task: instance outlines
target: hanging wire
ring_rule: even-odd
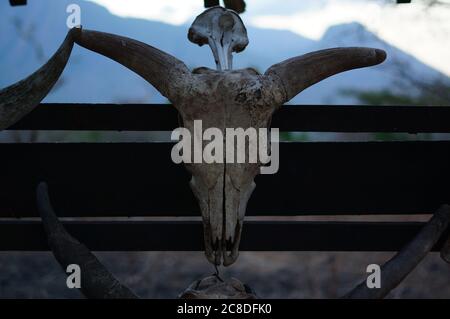
[[[212,275],[215,276],[219,281],[224,282],[222,278],[220,276],[220,272],[218,267],[219,266],[215,264],[214,266],[215,268],[215,273]]]

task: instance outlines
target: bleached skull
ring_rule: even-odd
[[[247,203],[255,187],[254,178],[259,173],[262,163],[259,157],[257,163],[251,163],[249,159],[250,141],[246,138],[244,148],[238,148],[237,142],[233,145],[224,132],[224,138],[221,142],[224,150],[221,162],[208,163],[204,161],[200,163],[185,163],[186,167],[192,174],[190,185],[199,203],[203,219],[206,256],[211,263],[218,265],[222,263],[227,266],[233,263],[238,257],[239,247]],[[187,104],[181,103],[179,110],[183,121],[183,127],[187,128],[190,132],[194,132],[194,121],[201,119],[203,130],[213,128],[225,132],[229,129],[242,128],[242,130],[267,128],[275,106],[283,99],[283,94],[280,88],[276,90],[270,79],[263,77],[251,69],[247,69],[223,72],[204,68],[193,70],[193,75],[196,79],[189,92],[189,99],[185,100]],[[227,162],[226,155],[229,146],[234,148],[235,156],[234,161]],[[237,163],[237,156],[239,152],[243,152],[246,160],[242,163]],[[270,86],[273,90],[266,90]],[[209,142],[203,141],[205,146]]]
[[[195,120],[202,120],[203,129],[215,128],[223,132],[228,128],[256,129],[268,127],[273,113],[283,104],[308,87],[332,75],[352,69],[375,65],[385,60],[385,51],[369,48],[339,48],[323,50],[292,58],[272,66],[262,75],[252,69],[231,70],[231,53],[243,50],[248,43],[245,27],[236,12],[217,7],[205,10],[194,22],[189,31],[189,40],[199,44],[208,43],[217,62],[217,70],[202,68],[189,70],[183,62],[168,54],[144,43],[117,35],[77,28],[71,31],[58,51],[47,64],[26,79],[0,91],[0,129],[10,126],[35,107],[45,96],[59,77],[68,59],[74,42],[81,46],[110,58],[139,74],[170,100],[181,116],[184,127],[193,133]],[[231,163],[187,163],[186,167],[192,174],[191,187],[199,203],[203,219],[206,256],[211,263],[229,265],[237,259],[246,206],[255,186],[253,180],[260,170],[262,163],[259,158],[257,162]],[[247,144],[243,151],[250,149]]]
[[[201,46],[205,44],[209,45],[213,53],[218,71],[232,69],[232,52],[240,52],[244,50],[248,44],[247,31],[241,19],[237,13],[231,10],[217,6],[206,10],[195,19],[188,32],[188,37],[190,41]]]

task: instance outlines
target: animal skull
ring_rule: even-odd
[[[203,68],[192,71],[196,79],[190,90],[188,104],[181,104],[179,108],[184,127],[193,132],[194,120],[201,118],[204,128],[219,128],[223,133],[228,128],[267,128],[275,106],[280,105],[282,94],[279,88],[274,87],[272,82],[268,78],[262,77],[255,71],[251,69],[224,72]],[[240,240],[247,203],[255,187],[254,178],[259,172],[261,163],[226,163],[225,158],[222,163],[199,163],[185,164],[192,175],[190,185],[199,203],[204,223],[205,253],[210,262],[217,265],[222,263],[226,266],[231,264],[237,259]]]
[[[229,128],[268,128],[273,113],[283,104],[308,87],[330,76],[348,70],[375,65],[385,60],[385,51],[369,48],[338,48],[319,51],[286,60],[272,66],[262,75],[252,69],[231,70],[231,52],[243,50],[248,42],[244,25],[235,12],[219,7],[205,10],[194,22],[189,32],[189,38],[197,44],[209,43],[218,63],[218,70],[199,68],[190,71],[183,62],[168,54],[141,42],[116,35],[78,28],[72,29],[59,51],[43,68],[26,80],[0,91],[0,129],[11,125],[39,103],[57,79],[67,60],[74,41],[81,46],[110,58],[140,75],[171,101],[181,116],[185,128],[193,132],[194,120],[201,120],[204,128],[217,128],[224,132]],[[203,219],[206,256],[211,263],[230,265],[237,259],[246,206],[255,186],[253,181],[263,163],[226,163],[202,163],[186,164],[187,169],[192,173],[191,187],[198,200]]]
[[[246,29],[242,21],[237,13],[219,6],[217,6],[206,10],[195,19],[188,33],[188,40],[201,46],[207,43],[212,50],[218,71],[227,70],[232,70],[232,52],[240,52],[244,50],[248,44],[248,39]]]
[[[194,120],[201,119],[206,127],[227,128],[267,127],[274,111],[287,101],[308,87],[332,75],[349,70],[379,64],[386,58],[384,51],[370,48],[338,48],[319,51],[286,60],[271,67],[262,75],[251,69],[231,71],[231,56],[224,54],[245,48],[245,40],[235,40],[233,30],[237,26],[245,31],[236,21],[232,13],[220,8],[214,8],[197,19],[198,25],[214,26],[213,21],[219,21],[214,28],[222,28],[211,33],[211,41],[206,32],[203,37],[199,27],[193,26],[189,36],[210,45],[215,56],[220,57],[217,41],[217,34],[228,40],[220,42],[223,57],[217,58],[218,70],[199,68],[191,71],[180,61],[164,52],[135,40],[101,32],[72,29],[55,55],[40,69],[26,79],[0,91],[0,130],[9,127],[38,105],[58,79],[68,60],[74,41],[84,47],[115,60],[143,77],[172,102],[181,115],[184,125],[192,132]],[[253,180],[261,163],[215,164],[188,164],[187,168],[192,172],[191,186],[198,199],[202,212],[205,230],[206,255],[211,262],[218,265],[223,258],[224,264],[229,265],[237,258],[238,250],[246,204],[255,186]],[[67,232],[56,216],[51,206],[46,185],[40,184],[37,190],[37,204],[51,249],[64,270],[68,264],[79,264],[82,270],[82,292],[89,298],[135,298],[134,293],[117,281],[87,248]],[[450,206],[443,205],[410,243],[383,266],[383,289],[368,289],[364,281],[344,297],[350,298],[383,298],[413,269],[435,244],[450,224]],[[254,294],[234,279],[223,283],[217,278],[209,277],[194,284],[186,292],[185,297],[254,297]],[[442,259],[450,261],[450,237],[441,250]],[[230,13],[234,23],[230,22]],[[237,32],[242,36],[246,32]],[[221,23],[220,16],[225,16]]]

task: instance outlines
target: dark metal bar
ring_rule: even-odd
[[[280,143],[280,167],[277,174],[257,176],[256,181],[257,186],[248,204],[247,214],[265,216],[282,215],[389,214],[432,214],[441,204],[450,203],[450,195],[448,183],[450,179],[450,142],[415,142],[294,143]],[[50,196],[59,216],[200,216],[198,206],[188,184],[190,177],[184,167],[173,163],[170,156],[173,143],[88,143],[64,144],[52,143],[48,144],[0,144],[0,217],[36,217],[35,192],[37,184],[41,181],[48,181]]]
[[[246,4],[244,0],[224,0],[224,6],[228,9],[234,10],[235,11],[240,14],[244,12],[246,8]]]
[[[204,0],[204,7],[207,8],[220,5],[219,0]]]
[[[240,251],[397,251],[412,239],[425,223],[378,223],[354,222],[246,222],[244,226],[241,247]],[[75,237],[93,251],[194,251],[203,250],[202,224],[198,222],[143,222],[69,222],[65,223],[67,230]],[[41,221],[1,221],[0,226],[0,251],[47,251],[48,247]],[[441,239],[433,250],[438,251],[444,243]],[[449,235],[447,231],[443,238]]]
[[[27,4],[27,0],[9,0],[10,5],[13,6],[22,6]]]
[[[372,106],[337,106],[289,105],[281,108],[274,116],[271,127],[278,127],[282,131],[340,132],[401,132],[418,133],[423,132],[450,133],[450,107],[432,107],[384,106],[380,107]],[[18,123],[9,129],[14,130],[101,130],[124,131],[170,131],[179,126],[177,112],[171,105],[149,104],[128,104],[124,105],[106,104],[42,104]]]

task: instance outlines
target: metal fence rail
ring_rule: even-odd
[[[40,220],[25,220],[23,217],[38,217],[35,202],[35,189],[40,180],[48,183],[53,204],[60,217],[106,217],[103,221],[72,221],[66,223],[69,231],[92,250],[115,251],[164,250],[203,250],[201,222],[161,221],[113,221],[108,217],[200,216],[197,203],[188,185],[189,175],[181,165],[175,165],[170,158],[171,143],[19,143],[15,144],[0,144],[0,168],[0,250],[48,250]],[[280,144],[280,169],[277,174],[256,177],[257,187],[248,204],[247,215],[254,216],[337,215],[360,214],[431,214],[443,203],[450,203],[449,181],[450,177],[450,141],[408,141],[404,142],[296,142]],[[268,218],[268,222],[250,221],[245,224],[241,250],[316,251],[396,251],[411,239],[424,224],[415,222],[281,222]],[[273,118],[272,126],[284,131],[343,132],[373,132],[450,133],[450,107],[303,106],[284,106]],[[168,105],[56,104],[42,104],[10,130],[44,130],[169,131],[179,126],[176,110]],[[435,250],[443,244],[437,243]]]
[[[314,105],[289,105],[281,108],[274,116],[272,122],[272,127],[276,127],[283,131],[338,132],[405,132],[418,133],[425,132],[450,133],[450,107],[368,106],[336,106]],[[9,129],[12,130],[95,130],[138,131],[170,131],[179,126],[177,111],[169,105],[153,104],[42,104],[21,121]]]

